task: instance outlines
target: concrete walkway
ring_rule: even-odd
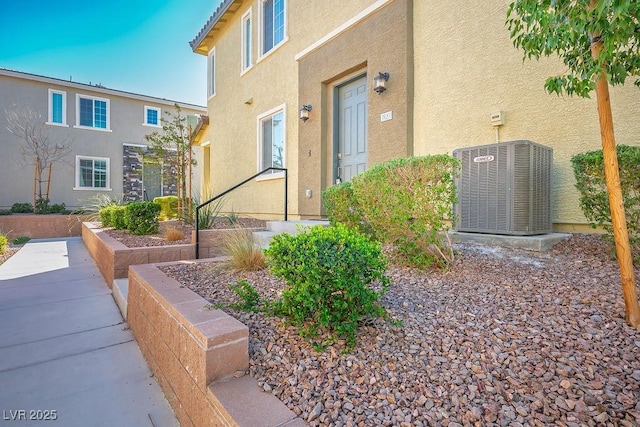
[[[42,419],[57,419],[50,424],[64,426],[175,426],[179,425],[120,313],[107,286],[80,238],[32,240],[0,267],[0,425],[43,425],[48,423]]]

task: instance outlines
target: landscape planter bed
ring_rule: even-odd
[[[195,243],[158,246],[147,246],[130,248],[109,235],[96,223],[84,222],[82,226],[82,239],[108,285],[111,289],[114,279],[127,278],[129,265],[137,265],[195,259]],[[228,232],[232,229],[200,230],[200,258],[209,258],[221,255],[221,239],[223,234]],[[195,242],[195,230],[192,234],[191,242]]]

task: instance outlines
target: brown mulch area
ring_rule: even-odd
[[[164,246],[182,244],[190,244],[192,231],[194,228],[192,225],[186,224],[178,220],[168,220],[159,222],[159,229],[157,234],[140,236],[131,234],[125,230],[120,230],[110,229],[104,230],[108,235],[119,241],[129,248],[138,247]],[[250,218],[239,218],[237,224],[231,224],[226,218],[222,218],[214,224],[214,229],[225,229],[237,227],[248,228],[264,228],[267,221]],[[168,230],[171,229],[179,230],[183,233],[184,239],[173,241],[168,241],[165,237]]]
[[[457,244],[458,258],[452,270],[423,272],[397,266],[388,269],[392,284],[382,301],[391,319],[368,322],[359,329],[357,346],[344,355],[339,344],[318,352],[280,319],[226,308],[225,310],[250,327],[250,375],[256,378],[261,389],[275,395],[310,425],[361,426],[375,425],[402,426],[640,426],[640,332],[626,325],[617,263],[599,236],[577,234],[546,252],[540,252]],[[212,303],[225,305],[238,300],[227,286],[244,277],[264,298],[275,298],[285,286],[265,270],[249,273],[221,272],[210,264],[183,264],[162,268],[165,272]],[[636,267],[636,280],[640,281],[640,269]]]

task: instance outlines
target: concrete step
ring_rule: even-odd
[[[229,425],[248,426],[304,427],[309,425],[291,411],[279,399],[272,394],[263,392],[254,378],[249,376],[245,376],[211,384],[208,388],[207,399]]]
[[[128,278],[122,278],[120,279],[115,279],[113,282],[112,291],[112,295],[121,313],[124,320],[127,321],[127,308],[128,286]]]
[[[266,231],[261,231],[253,232],[253,240],[256,245],[264,249],[268,248],[273,236],[284,233],[295,235],[305,229],[320,225],[321,226],[329,226],[329,222],[322,220],[300,220],[298,221],[268,221],[266,224]]]
[[[253,241],[255,245],[263,249],[268,248],[270,243],[275,235],[280,234],[269,231],[257,231],[252,233],[253,235]]]

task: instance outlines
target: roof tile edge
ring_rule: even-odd
[[[219,20],[226,12],[229,8],[236,0],[223,0],[223,2],[219,5],[200,31],[198,33],[193,40],[189,42],[191,48],[195,53],[197,48],[202,42],[206,36],[213,28],[217,24]]]

